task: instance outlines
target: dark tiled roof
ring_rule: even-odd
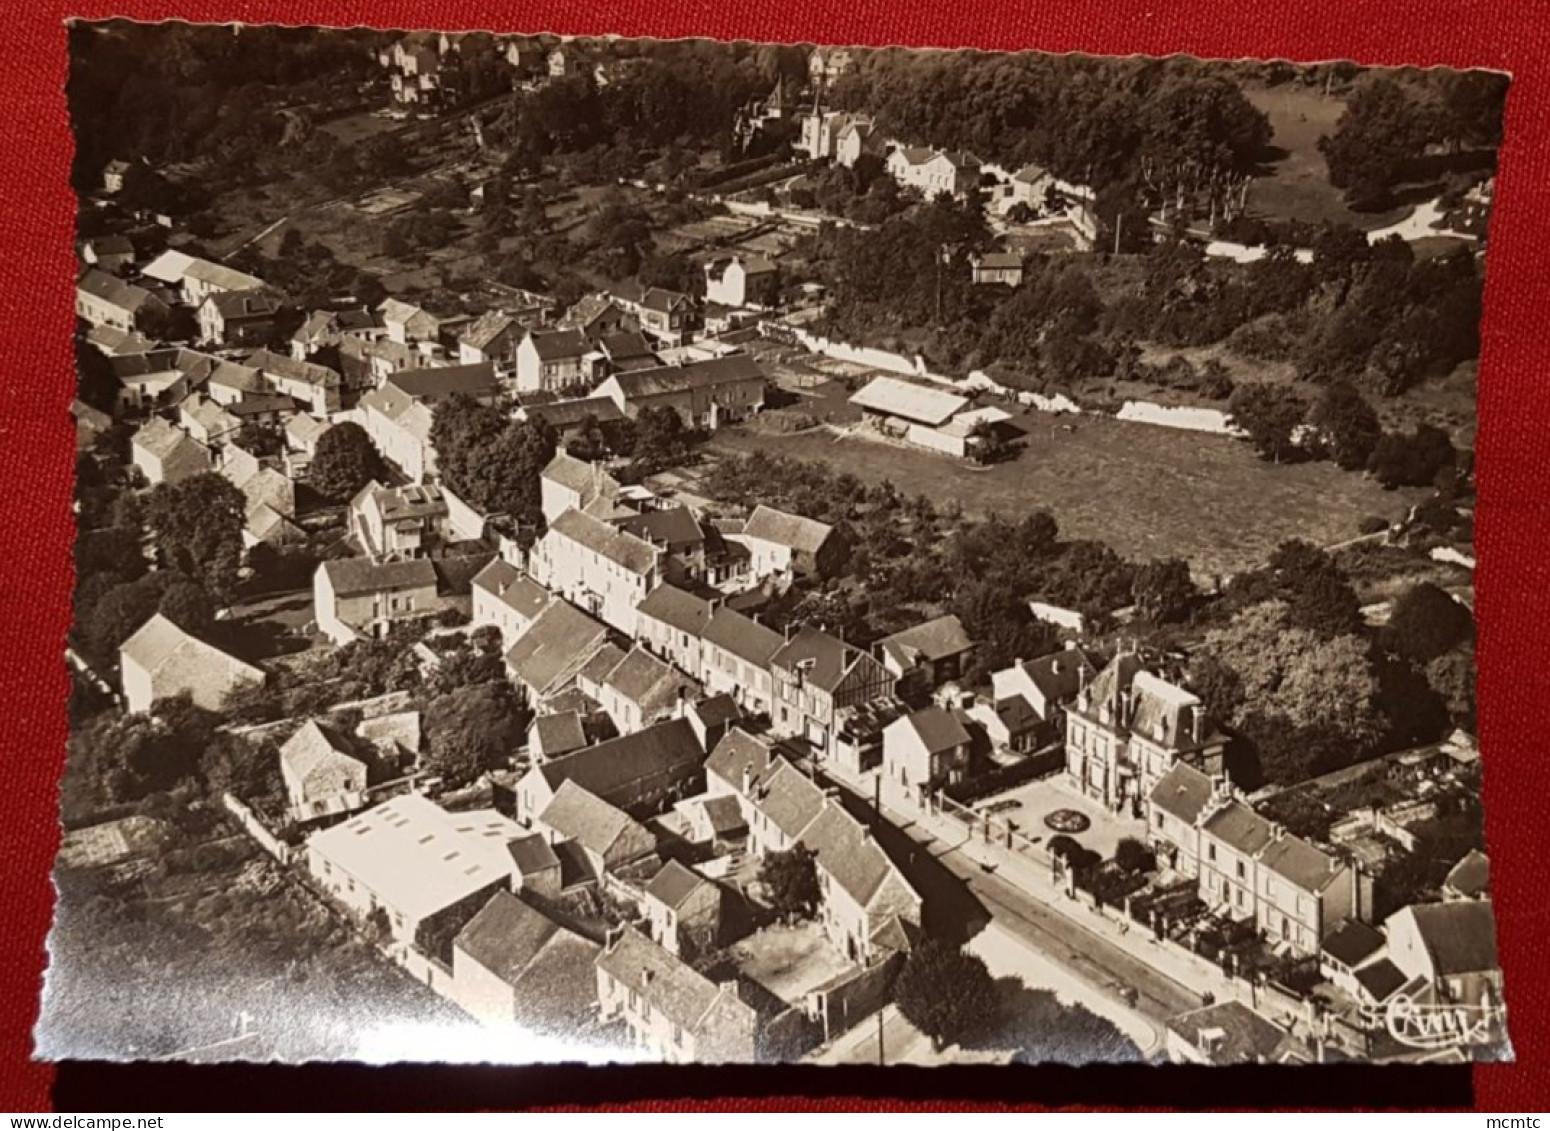
[[[878,645],[898,659],[903,667],[910,667],[921,660],[938,661],[962,654],[972,648],[973,642],[957,616],[945,615],[884,638]]]
[[[634,574],[643,576],[651,572],[657,564],[658,552],[650,543],[614,527],[581,511],[570,509],[556,518],[550,525],[548,536],[559,535],[605,558]]]
[[[783,758],[777,758],[771,769],[755,787],[751,801],[754,807],[764,814],[787,837],[798,838],[824,809],[826,798],[822,789]]]
[[[967,744],[970,740],[970,736],[961,723],[954,715],[942,708],[933,706],[914,713],[907,718],[907,722],[919,737],[928,752],[938,753]]]
[[[1355,968],[1385,946],[1384,936],[1376,929],[1358,920],[1352,919],[1341,924],[1324,939],[1321,948],[1323,952],[1348,967]]]
[[[625,812],[589,791],[574,780],[567,780],[561,784],[539,818],[541,822],[565,839],[575,841],[591,852],[604,857],[627,830],[641,827]]]
[[[1382,958],[1356,972],[1355,978],[1377,1003],[1381,1004],[1394,995],[1406,983],[1406,977],[1393,962],[1386,958]]]
[[[712,615],[712,608],[709,602],[674,586],[664,583],[653,589],[637,606],[638,613],[683,632],[698,636],[703,632]]]
[[[1233,799],[1205,820],[1202,828],[1230,847],[1248,856],[1255,856],[1272,840],[1274,833],[1271,824],[1243,802]]]
[[[566,602],[557,600],[552,602],[540,613],[506,653],[506,664],[522,682],[541,695],[585,663],[606,638],[606,628]]]
[[[1150,795],[1151,803],[1186,824],[1193,826],[1211,798],[1213,790],[1211,778],[1183,761],[1175,763],[1153,788]]]
[[[1340,862],[1306,841],[1291,834],[1284,834],[1270,844],[1260,855],[1261,864],[1303,890],[1311,892],[1320,892],[1340,873]]]
[[[656,543],[664,543],[672,550],[705,542],[705,533],[687,507],[676,506],[655,509],[614,520],[613,525],[641,539]]]
[[[719,741],[707,760],[707,771],[713,773],[736,789],[741,789],[745,769],[756,782],[769,768],[773,756],[772,747],[764,740],[753,736],[739,728],[734,728]]]
[[[1070,648],[1026,662],[1022,665],[1023,671],[1049,702],[1064,702],[1075,698],[1085,682],[1092,682],[1098,675],[1090,659],[1080,649]]]
[[[523,406],[528,417],[544,421],[558,430],[579,425],[590,415],[600,424],[624,420],[624,413],[612,399],[605,397],[589,397],[581,399],[567,400]]]
[[[670,860],[653,878],[646,887],[647,894],[670,908],[678,908],[698,889],[709,882],[676,860]]]
[[[1486,892],[1489,887],[1489,860],[1485,854],[1472,848],[1449,872],[1444,882],[1444,887],[1461,896],[1472,898]]]
[[[436,583],[435,571],[431,562],[425,559],[396,562],[374,563],[364,557],[325,561],[322,567],[328,576],[336,597],[427,586],[434,588]]]
[[[540,360],[549,361],[578,358],[588,352],[589,345],[585,336],[578,329],[565,329],[549,331],[530,331],[529,335],[534,349]]]
[[[508,846],[508,851],[520,875],[529,876],[559,867],[559,859],[551,847],[542,835],[534,834],[512,841]]]
[[[628,804],[625,796],[643,779],[663,775],[688,778],[704,763],[704,752],[687,720],[676,719],[623,736],[548,762],[534,770],[555,790],[565,781],[573,780],[602,799]]]
[[[863,908],[868,906],[891,874],[904,883],[895,866],[872,838],[867,828],[846,812],[838,802],[832,801],[823,806],[822,811],[801,836],[802,843],[815,853],[817,866],[829,875],[832,881],[844,890]]]
[[[1472,900],[1413,905],[1396,914],[1414,918],[1419,937],[1432,959],[1436,974],[1440,977],[1498,970],[1494,911],[1490,902]]]
[[[722,606],[714,610],[702,634],[705,642],[720,648],[760,668],[768,668],[772,658],[786,643],[780,634],[729,608]]]
[[[391,374],[385,382],[411,397],[420,400],[435,401],[460,393],[476,396],[494,393],[498,387],[492,362],[482,362],[468,365],[402,370]]]
[[[804,626],[776,652],[771,661],[773,666],[788,671],[805,671],[805,681],[831,692],[838,687],[854,662],[864,654],[823,630],[810,626]]]
[[[580,717],[575,711],[537,716],[531,727],[534,739],[547,757],[555,757],[583,748],[586,744],[586,738]]]
[[[832,527],[812,519],[779,511],[761,504],[754,511],[745,524],[741,533],[745,536],[782,545],[801,552],[817,553],[833,532]]]

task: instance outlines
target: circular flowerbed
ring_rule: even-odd
[[[1044,817],[1044,822],[1050,829],[1064,833],[1080,833],[1089,829],[1091,823],[1089,818],[1081,812],[1070,809],[1059,809],[1051,812]]]

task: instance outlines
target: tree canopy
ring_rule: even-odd
[[[309,481],[325,497],[341,502],[349,500],[370,482],[386,480],[387,467],[371,438],[359,424],[347,421],[334,425],[318,439],[314,456],[309,466]]]
[[[996,985],[982,959],[937,939],[927,937],[909,954],[894,984],[893,993],[900,1012],[929,1038],[937,1049],[963,1040],[994,1021],[998,1011],[998,995]]]
[[[775,911],[788,918],[809,918],[818,905],[820,894],[814,853],[804,845],[799,843],[787,851],[767,853],[761,863],[759,878]]]
[[[218,596],[225,596],[234,584],[242,561],[246,503],[243,493],[217,473],[209,472],[174,482],[158,484],[150,493],[145,503],[145,520],[164,566],[199,580]]]

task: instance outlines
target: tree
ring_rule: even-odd
[[[1385,433],[1377,443],[1370,461],[1370,468],[1385,488],[1393,489],[1402,486],[1427,486],[1432,484],[1440,472],[1454,464],[1457,454],[1447,433],[1432,425],[1421,424],[1409,435],[1402,433]]]
[[[158,484],[147,498],[145,518],[163,564],[205,584],[218,596],[224,596],[235,582],[242,561],[246,503],[243,493],[217,473],[205,473],[175,482]]]
[[[1348,763],[1373,746],[1385,729],[1378,707],[1379,685],[1366,640],[1353,634],[1325,638],[1293,621],[1288,604],[1271,600],[1243,610],[1226,627],[1209,633],[1195,661],[1198,667],[1208,655],[1233,675],[1249,710],[1238,726],[1259,749],[1262,770],[1273,780],[1289,785],[1337,758]]]
[[[1137,617],[1154,625],[1177,623],[1186,620],[1199,597],[1187,563],[1181,559],[1158,559],[1139,567],[1136,571],[1132,585],[1132,594]]]
[[[76,396],[87,405],[105,412],[112,413],[116,407],[121,386],[114,373],[112,365],[107,356],[83,339],[77,338],[75,345],[76,373]]]
[[[456,788],[472,783],[485,771],[502,765],[520,745],[529,719],[529,714],[516,700],[508,683],[499,681],[462,687],[432,699],[425,710],[424,725],[427,748],[427,768],[442,778],[449,787]]]
[[[901,969],[893,989],[895,1000],[904,1017],[930,1038],[935,1049],[940,1050],[948,1044],[961,1041],[996,1017],[998,1010],[998,996],[995,983],[982,959],[934,938],[926,938],[912,951]]]
[[[1344,470],[1360,470],[1365,468],[1383,433],[1377,414],[1365,397],[1350,382],[1340,381],[1325,387],[1309,412],[1308,424],[1316,433],[1320,447]]]
[[[1244,431],[1261,457],[1277,462],[1294,450],[1294,433],[1307,415],[1307,406],[1300,395],[1287,386],[1265,383],[1245,383],[1237,386],[1228,402],[1231,423]]]
[[[766,853],[759,872],[759,880],[764,886],[772,906],[780,916],[791,919],[811,917],[818,904],[820,895],[814,852],[799,842],[787,851]]]
[[[1425,673],[1428,682],[1446,708],[1453,723],[1473,734],[1476,724],[1476,710],[1475,695],[1476,677],[1474,660],[1471,650],[1460,648],[1439,656],[1426,665]]]
[[[1151,870],[1155,864],[1154,855],[1145,843],[1134,838],[1127,837],[1120,840],[1115,847],[1114,861],[1122,870],[1132,873],[1143,873]]]
[[[1289,540],[1277,548],[1270,558],[1269,569],[1275,592],[1286,603],[1290,622],[1326,638],[1363,632],[1365,623],[1360,610],[1360,602],[1346,574],[1326,551],[1300,540]]]
[[[352,422],[343,422],[332,427],[318,439],[315,454],[309,469],[309,480],[321,494],[335,501],[347,501],[370,482],[384,480],[387,475],[386,465],[370,437],[360,425]]]
[[[1377,207],[1387,200],[1391,189],[1404,177],[1408,163],[1422,154],[1429,134],[1424,109],[1397,79],[1384,75],[1373,75],[1361,84],[1352,95],[1333,133],[1320,139],[1319,148],[1328,165],[1330,184],[1345,191],[1346,200],[1356,207]]]
[[[1474,630],[1474,619],[1468,608],[1433,583],[1423,582],[1410,587],[1395,601],[1389,620],[1382,634],[1383,646],[1396,654],[1425,665],[1451,651],[1471,637]]]
[[[554,454],[557,441],[553,429],[540,421],[515,421],[499,410],[458,394],[438,406],[431,432],[443,481],[463,500],[483,513],[504,513],[525,521],[537,521],[541,513],[540,474]]]

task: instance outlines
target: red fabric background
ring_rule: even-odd
[[[45,1110],[56,1070],[29,1060],[53,892],[47,875],[57,845],[56,786],[64,746],[66,677],[60,654],[68,617],[72,429],[69,419],[73,202],[66,182],[71,143],[63,90],[66,72],[64,19],[111,17],[496,30],[950,47],[1355,60],[1364,64],[1485,66],[1513,73],[1489,263],[1480,405],[1478,548],[1482,741],[1487,769],[1487,822],[1516,1064],[1474,1068],[1475,1103],[1480,1110],[1542,1109],[1550,1093],[1550,912],[1539,868],[1550,852],[1550,822],[1544,821],[1544,736],[1550,733],[1546,623],[1550,616],[1550,524],[1543,499],[1550,440],[1550,384],[1543,369],[1543,313],[1550,305],[1550,200],[1545,157],[1550,138],[1550,7],[1537,2],[1289,0],[1263,6],[1232,0],[980,0],[975,6],[896,0],[675,3],[670,0],[525,0],[518,12],[490,0],[354,0],[125,0],[119,3],[32,0],[6,6],[9,74],[0,183],[8,236],[0,260],[0,332],[7,369],[0,393],[0,434],[11,484],[0,495],[6,543],[0,634],[4,695],[0,844],[7,874],[0,903],[0,1110]],[[840,1106],[850,1110],[915,1108],[917,1103],[874,1097],[921,1093],[918,1075],[894,1092],[873,1073],[862,1087],[823,1073],[768,1088],[837,1097],[758,1103],[761,1108]],[[1317,1069],[1306,1069],[1306,1094],[1271,1098],[1205,1087],[1170,1102],[1186,1107],[1282,1102],[1306,1108],[1332,1102]],[[734,1110],[747,1100],[710,1098],[702,1077],[691,1103],[654,1099],[650,1109]],[[77,1088],[69,1094],[75,1110],[119,1108],[114,1096]],[[586,1103],[602,1095],[580,1090],[546,1102]],[[985,1078],[985,1099],[1002,1094],[994,1075]],[[462,1106],[448,1094],[436,1106]]]

